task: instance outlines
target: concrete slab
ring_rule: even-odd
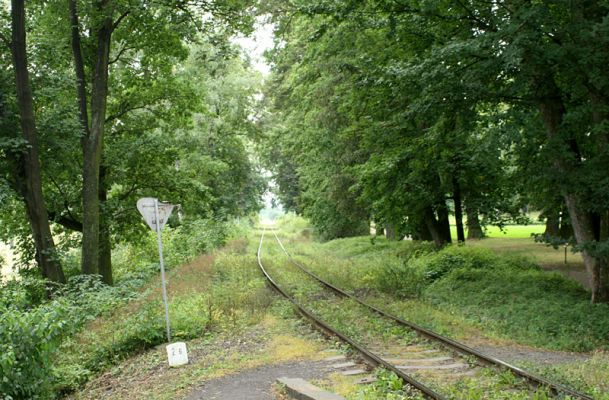
[[[358,365],[354,362],[352,362],[348,361],[350,362],[339,363],[331,365],[331,368],[338,369],[350,368],[355,366]]]
[[[454,361],[453,357],[433,357],[431,358],[414,358],[392,359],[385,359],[385,360],[395,364],[408,365],[412,364],[417,365],[424,365],[429,364],[440,363],[448,361]]]
[[[367,373],[367,371],[363,369],[354,369],[352,370],[342,371],[341,374],[345,376],[350,376],[363,374]]]
[[[333,356],[325,358],[323,361],[331,362],[342,361],[342,360],[346,360],[346,356],[342,355],[335,355],[337,356]]]
[[[398,366],[396,367],[402,370],[438,370],[457,369],[461,369],[466,368],[469,366],[463,363],[452,363],[454,364],[432,365],[406,365]]]
[[[273,392],[272,385],[278,378],[286,376],[294,376],[309,380],[314,379],[322,379],[328,375],[328,364],[323,362],[299,361],[274,365],[267,365],[241,371],[204,382],[183,399],[186,400],[276,400],[276,396]]]
[[[324,390],[300,378],[290,378],[285,377],[277,379],[277,382],[285,386],[285,388],[289,396],[298,400],[345,400],[345,398],[336,394]]]
[[[432,357],[428,358],[406,358],[400,361],[402,362],[396,362],[396,364],[409,365],[419,365],[436,364],[445,362],[450,361],[454,362],[456,360],[451,357]]]

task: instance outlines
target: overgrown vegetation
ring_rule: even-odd
[[[321,244],[309,241],[305,237],[296,235],[284,237],[284,245],[294,257],[313,271],[337,285],[394,314],[443,334],[462,340],[484,338],[489,344],[498,341],[509,345],[514,343],[548,349],[572,351],[596,352],[592,360],[582,364],[557,365],[555,369],[541,368],[541,373],[603,398],[603,379],[607,379],[609,372],[603,366],[607,361],[607,345],[609,337],[609,309],[606,305],[590,303],[588,293],[580,284],[555,272],[546,272],[524,255],[512,256],[485,249],[484,239],[473,246],[450,246],[439,251],[430,243],[407,241],[391,241],[381,237],[361,237],[336,240]],[[593,364],[599,367],[596,373],[590,373]],[[541,249],[553,250],[538,243]],[[473,397],[476,388],[470,388]]]
[[[271,239],[264,247],[262,257],[267,269],[282,288],[292,295],[309,310],[343,334],[379,354],[383,354],[387,357],[404,357],[408,358],[404,349],[412,345],[425,347],[430,346],[411,330],[380,317],[375,313],[353,301],[334,295],[320,284],[289,264],[276,243]],[[423,382],[437,391],[449,395],[448,398],[463,399],[504,399],[508,396],[514,399],[545,399],[550,398],[546,390],[542,388],[533,391],[519,379],[511,375],[492,369],[476,369],[472,377],[459,376],[452,379],[450,374],[438,374],[415,371],[416,376]],[[380,393],[384,393],[391,398],[409,398],[410,393],[401,385],[399,380],[383,374],[381,382],[376,388]],[[423,278],[432,282],[440,280],[447,276],[451,267],[450,260],[437,263],[423,274]],[[331,254],[321,256],[326,264],[321,273],[325,275],[327,270],[336,268],[335,259]],[[416,257],[417,249],[406,255],[412,260],[423,259],[425,255]],[[470,267],[475,268],[487,260],[477,260],[473,257]],[[360,295],[364,289],[370,294],[370,288],[358,288]],[[353,262],[358,263],[359,254]],[[387,308],[387,303],[381,307]]]
[[[408,236],[441,245],[483,237],[483,226],[527,223],[526,210],[534,209],[545,224],[539,238],[550,243],[577,243],[592,285],[591,298],[593,302],[609,302],[609,195],[606,175],[599,172],[609,169],[607,126],[609,115],[607,57],[602,47],[608,45],[609,7],[605,1],[553,1],[496,3],[479,0],[458,1],[390,1],[316,0],[284,6],[281,1],[264,0],[282,37],[267,54],[273,71],[265,87],[270,111],[263,120],[266,134],[261,152],[279,187],[278,194],[286,208],[307,216],[322,240],[365,234],[370,221],[391,240]],[[451,219],[456,227],[451,235]]]
[[[133,353],[164,342],[165,330],[157,279],[159,269],[155,238],[151,234],[141,246],[123,246],[117,250],[117,281],[115,286],[104,285],[98,276],[73,275],[65,287],[61,287],[52,301],[46,301],[46,286],[44,281],[33,277],[6,282],[0,294],[0,375],[4,377],[0,382],[0,390],[5,399],[48,399],[59,393],[73,390],[99,371]],[[183,339],[197,337],[227,320],[232,300],[222,291],[231,289],[219,284],[220,289],[212,301],[202,295],[200,288],[195,287],[172,299],[171,308],[174,321],[174,337]],[[231,227],[207,221],[198,221],[190,225],[164,231],[167,270],[181,264],[191,262],[204,251],[210,251],[222,244],[230,237],[241,234],[246,227],[235,224]],[[193,270],[187,278],[170,273],[175,283],[186,279],[201,280],[203,276],[192,276],[204,271]],[[223,274],[241,276],[227,263],[215,279],[224,282]],[[255,310],[262,306],[260,301],[251,300],[251,309]]]
[[[546,272],[526,257],[497,254],[481,247],[453,246],[436,252],[430,244],[411,242],[393,242],[377,237],[373,245],[366,237],[334,241],[317,247],[326,257],[334,257],[331,263],[317,260],[308,248],[307,253],[314,257],[314,263],[308,256],[303,261],[341,285],[357,291],[375,289],[402,300],[419,299],[447,311],[456,312],[470,322],[495,332],[501,336],[537,346],[561,350],[586,351],[607,347],[609,336],[609,306],[590,304],[588,292],[578,283],[556,272]]]

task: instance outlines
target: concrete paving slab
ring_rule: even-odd
[[[466,368],[469,366],[463,363],[452,363],[454,364],[432,365],[406,365],[398,366],[396,367],[402,370],[438,370],[457,369],[461,369]]]
[[[277,382],[285,386],[285,388],[289,396],[298,400],[345,400],[345,398],[334,393],[329,392],[322,389],[301,378],[290,378],[284,377],[278,379]]]
[[[349,362],[339,363],[331,365],[331,368],[336,369],[340,369],[349,368],[353,367],[357,365],[355,362],[353,362],[347,361]]]
[[[352,370],[342,371],[341,374],[345,376],[350,376],[363,374],[367,373],[367,371],[363,369],[354,369]]]
[[[335,355],[337,356],[333,356],[325,358],[323,361],[330,362],[334,362],[339,361],[346,360],[346,356],[342,355]]]

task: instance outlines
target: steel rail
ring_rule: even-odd
[[[292,263],[303,272],[333,291],[338,295],[349,298],[383,316],[401,325],[409,327],[428,339],[439,342],[457,352],[467,356],[473,356],[484,364],[494,366],[508,370],[537,387],[544,387],[550,389],[554,395],[565,394],[579,399],[594,400],[591,396],[576,391],[563,385],[552,382],[542,377],[530,373],[520,368],[499,359],[483,353],[466,345],[422,327],[416,324],[393,315],[377,307],[365,302],[357,297],[331,284],[310,271],[301,264],[297,262],[285,248],[274,230],[273,232],[274,236],[285,254]]]
[[[275,282],[263,265],[261,259],[261,253],[265,230],[263,230],[260,241],[257,253],[258,264],[261,270],[270,286],[292,303],[299,313],[308,319],[319,329],[327,335],[337,337],[350,345],[358,351],[367,363],[373,366],[381,366],[393,372],[402,379],[409,385],[420,391],[426,398],[436,400],[447,400],[447,398],[402,371],[371,352],[361,344],[341,333],[303,307],[297,300],[292,297]]]

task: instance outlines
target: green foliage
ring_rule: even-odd
[[[389,263],[381,269],[377,269],[373,281],[378,289],[399,297],[420,297],[436,305],[458,311],[473,321],[497,331],[539,346],[577,351],[584,351],[605,346],[609,324],[606,305],[590,305],[587,292],[577,283],[558,274],[544,271],[528,260],[521,257],[499,256],[485,249],[451,246],[441,251],[410,259],[402,263]]]
[[[561,225],[568,221],[585,228],[574,231],[581,250],[587,253],[588,271],[595,262],[607,270],[606,215],[609,205],[608,177],[609,155],[606,136],[609,102],[604,94],[609,87],[608,56],[601,50],[607,43],[609,5],[603,1],[513,2],[508,6],[480,1],[458,2],[381,1],[367,2],[314,0],[306,4],[294,3],[272,14],[282,37],[267,55],[274,69],[266,87],[271,115],[264,119],[266,137],[262,144],[264,158],[279,187],[279,197],[286,207],[309,217],[324,239],[355,234],[360,220],[369,219],[396,232],[417,239],[434,240],[439,247],[450,240],[445,217],[446,211],[500,227],[512,221],[523,221],[522,209],[530,205],[549,214],[562,212]],[[607,301],[609,287],[596,279],[593,300]]]
[[[45,282],[31,278],[20,281],[12,281],[3,286],[0,298],[0,348],[2,355],[0,359],[0,388],[6,399],[44,399],[52,397],[52,389],[58,378],[52,373],[53,367],[52,359],[62,341],[80,329],[85,323],[110,310],[133,295],[133,287],[126,285],[111,287],[103,285],[97,276],[73,277],[56,295],[56,299],[51,301],[42,301],[45,297]]]
[[[225,243],[227,238],[228,233],[227,229],[229,224],[211,219],[201,219],[188,222],[168,232],[165,238],[167,259],[168,265],[173,266],[189,261],[199,254],[207,253]]]
[[[403,381],[395,373],[382,369],[376,369],[375,374],[377,381],[369,385],[364,385],[357,393],[357,399],[365,400],[380,399],[380,398],[393,400],[422,399],[422,395],[404,385]]]
[[[67,329],[68,320],[71,309],[65,301],[55,301],[31,310],[24,311],[12,306],[4,307],[0,312],[0,382],[0,392],[4,399],[47,399],[51,392],[52,377],[49,375],[50,359],[55,350],[60,337]]]
[[[103,284],[98,276],[73,275],[65,287],[58,288],[52,301],[46,300],[46,283],[40,279],[29,277],[4,283],[0,292],[0,377],[0,386],[7,399],[52,398],[57,391],[70,391],[82,384],[94,373],[129,355],[166,341],[161,299],[147,302],[134,313],[122,319],[111,336],[84,353],[73,337],[88,323],[101,316],[113,315],[114,311],[130,300],[135,300],[142,296],[141,287],[158,274],[158,256],[155,236],[151,233],[140,246],[121,244],[116,257],[116,285],[112,287]],[[192,260],[196,255],[210,251],[224,243],[232,228],[228,224],[205,220],[198,220],[173,229],[168,227],[164,230],[168,271],[179,264]],[[207,297],[193,295],[173,299],[171,306],[175,338],[186,339],[202,335],[217,320],[223,321],[228,318],[210,314],[209,310],[228,310],[230,306],[218,301],[210,309]],[[256,295],[238,302],[240,307],[247,302],[251,311],[266,306],[260,302],[266,296]],[[72,345],[80,349],[68,363],[61,353]],[[233,265],[223,265],[227,271],[231,271],[232,280],[239,276]],[[227,292],[217,297],[231,299]]]
[[[215,335],[219,332],[232,332],[259,321],[260,314],[270,306],[272,299],[263,279],[248,259],[249,255],[235,253],[230,254],[220,253],[216,258],[213,265],[202,265],[203,269],[199,269],[197,260],[168,272],[169,289],[171,294],[169,306],[173,337],[177,340],[187,340]],[[67,392],[75,390],[96,373],[134,354],[166,342],[164,308],[158,290],[151,294],[150,289],[140,292],[133,302],[119,305],[97,322],[90,332],[82,331],[62,344],[60,353],[54,360],[54,369],[57,379],[54,386],[56,391]],[[151,270],[155,275],[153,290],[160,285],[156,268]],[[119,282],[130,281],[126,276]]]
[[[553,381],[565,382],[570,386],[580,391],[590,393],[594,399],[603,400],[609,399],[609,383],[606,377],[609,372],[609,354],[606,352],[594,352],[590,358],[581,363],[569,363],[545,366],[527,365],[527,369],[538,372]]]

